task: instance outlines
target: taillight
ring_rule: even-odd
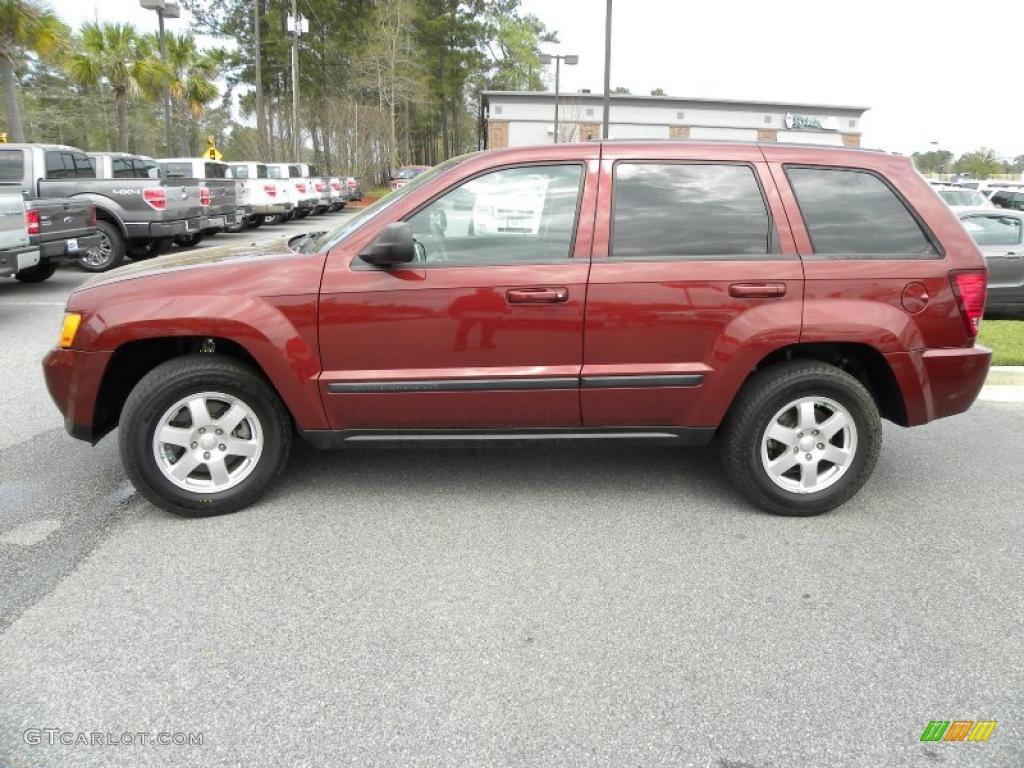
[[[350,179],[347,181],[347,185],[349,189],[356,189],[357,185],[357,181],[354,179]]]
[[[91,205],[90,210],[89,226],[94,228],[97,224],[97,219],[96,208]]]
[[[305,183],[298,182],[295,184],[296,190],[300,193],[306,193],[307,188]]]
[[[264,184],[264,190],[267,195],[271,197],[276,197],[277,193],[277,189],[275,184]]]
[[[332,190],[336,191],[340,191],[341,187],[341,186],[340,182],[331,182],[331,186]]]
[[[974,338],[978,334],[985,307],[987,284],[987,273],[983,270],[950,271],[950,281],[969,337]]]
[[[200,197],[200,205],[205,207],[210,205],[212,197],[210,188],[205,187],[200,187],[199,191]]]
[[[161,187],[155,188],[146,188],[142,190],[142,194],[144,201],[156,210],[164,210],[166,207],[166,202],[165,189]]]
[[[25,217],[26,221],[27,233],[30,235],[36,235],[40,234],[40,222],[39,211],[32,209],[26,211]]]
[[[314,187],[316,192],[323,192],[324,190],[324,186],[322,182],[315,182],[315,187]]]

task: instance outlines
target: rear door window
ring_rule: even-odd
[[[22,181],[23,175],[23,154],[21,150],[15,149],[0,150],[0,182],[18,182]]]
[[[628,258],[681,259],[766,258],[772,251],[772,226],[767,206],[754,170],[750,165],[717,163],[618,162],[615,166],[613,188],[613,218],[610,256]]]
[[[816,256],[883,258],[936,258],[939,254],[908,207],[882,179],[870,172],[861,170],[817,167],[785,166],[785,172],[794,192]]]
[[[111,162],[113,178],[135,178],[135,170],[131,158],[114,157]]]

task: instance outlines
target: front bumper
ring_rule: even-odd
[[[906,353],[893,353],[886,356],[902,393],[906,412],[906,426],[915,426],[937,419],[962,413],[971,407],[985,382],[991,359],[991,350],[978,345],[968,348],[953,348],[918,350]]]
[[[109,351],[87,352],[79,350],[55,348],[48,353],[43,361],[44,376],[48,391],[64,418],[65,429],[71,436],[94,444],[114,425],[103,423],[103,413],[98,420],[95,409],[104,372],[113,353]]]
[[[25,269],[27,269],[38,264],[41,257],[39,249],[30,247],[22,250],[17,249],[0,251],[0,277],[10,277]]]

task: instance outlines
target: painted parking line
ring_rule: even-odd
[[[1016,403],[1024,403],[1024,386],[1012,385],[1014,386],[1001,385],[997,386],[984,386],[979,395],[979,399],[991,402]]]

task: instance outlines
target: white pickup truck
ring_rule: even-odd
[[[295,191],[290,179],[275,179],[270,177],[267,164],[253,161],[241,161],[228,164],[235,179],[246,180],[249,191],[249,203],[252,211],[249,218],[249,227],[254,228],[266,223],[274,223],[288,217],[294,207]]]

